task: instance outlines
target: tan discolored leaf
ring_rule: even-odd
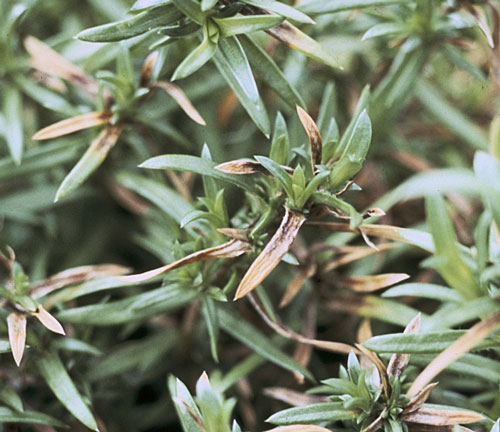
[[[174,269],[193,263],[216,258],[230,258],[237,257],[251,250],[251,246],[249,243],[233,239],[233,240],[218,246],[198,251],[170,264],[161,267],[153,270],[138,274],[116,277],[122,282],[128,283],[141,282],[147,280]]]
[[[23,356],[25,346],[26,338],[26,315],[14,312],[8,315],[7,320],[9,340],[14,360],[17,366],[19,366]]]
[[[89,128],[108,123],[111,119],[112,113],[108,111],[97,111],[69,118],[53,124],[38,131],[32,138],[35,140],[44,140],[56,138]]]
[[[437,406],[426,406],[424,405],[416,411],[405,415],[401,415],[401,420],[409,422],[437,426],[448,426],[473,423],[485,420],[483,415],[469,410],[453,409],[440,408]]]
[[[248,234],[249,236],[250,230],[248,229],[244,229],[224,228],[220,228],[216,230],[226,236],[233,239],[238,240],[245,242],[249,242]]]
[[[36,317],[47,329],[53,332],[59,334],[64,335],[66,334],[64,329],[58,320],[46,310],[42,305],[38,305],[38,311],[31,314]]]
[[[371,292],[382,289],[400,282],[409,278],[410,276],[404,273],[390,273],[386,274],[382,274],[371,276],[351,276],[345,277],[337,282],[338,285],[356,292]]]
[[[435,377],[449,365],[473,348],[488,336],[500,326],[500,312],[495,312],[485,319],[476,324],[472,327],[462,336],[430,362],[421,373],[417,377],[406,394],[411,397],[417,394]]]
[[[30,290],[30,295],[34,298],[39,298],[48,294],[58,289],[68,286],[84,282],[93,279],[110,276],[124,275],[130,272],[129,268],[123,266],[112,264],[104,264],[100,265],[96,265],[82,266],[65,270],[52,276],[45,280],[31,285]]]
[[[27,36],[24,41],[24,45],[31,57],[30,66],[42,72],[68,81],[84,90],[91,95],[94,96],[98,94],[98,82],[93,78],[88,75],[80,68],[74,65],[59,54],[43,42],[32,36]]]
[[[409,362],[410,358],[410,354],[395,354],[391,356],[387,369],[387,373],[396,377],[399,378],[405,369]],[[420,331],[421,323],[421,314],[419,313],[410,322],[406,327],[404,331],[405,334],[417,333]]]
[[[316,332],[316,302],[312,299],[307,306],[305,313],[305,318],[302,331],[305,337],[312,339],[314,339]],[[304,367],[307,367],[311,359],[313,350],[313,346],[309,344],[305,344],[301,343],[296,347],[293,358]],[[293,375],[299,384],[303,384],[305,381],[305,376],[296,370]]]
[[[378,356],[373,352],[369,350],[360,344],[355,344],[359,351],[367,357],[373,364],[376,368],[378,372],[382,382],[382,387],[386,396],[389,397],[390,393],[390,387],[388,379],[387,371],[385,366]]]
[[[154,51],[147,57],[145,61],[141,70],[140,79],[140,87],[147,87],[151,80],[152,73],[159,56],[159,51]]]
[[[252,264],[241,281],[237,290],[234,300],[240,299],[254,290],[272,271],[279,263],[284,255],[287,253],[297,235],[300,228],[306,219],[303,214],[294,212],[287,208],[285,214],[280,226],[269,242],[261,253]]]
[[[372,332],[370,319],[366,318],[364,318],[358,328],[356,337],[357,343],[361,344],[362,343],[369,339],[373,336],[373,332]]]
[[[403,415],[412,413],[421,407],[427,400],[430,394],[434,387],[438,386],[438,383],[432,383],[427,385],[424,389],[411,399],[405,406],[402,413]]]
[[[371,247],[357,247],[351,248],[347,250],[348,252],[337,258],[325,264],[323,271],[326,272],[330,271],[339,267],[359,260],[372,255],[378,253],[393,249],[400,246],[395,243],[384,243],[377,246],[377,250]]]
[[[206,122],[201,115],[193,105],[189,99],[179,86],[178,86],[166,81],[158,81],[153,84],[153,87],[161,88],[171,96],[188,116],[194,121],[199,124],[205,126]]]
[[[268,170],[263,167],[259,162],[251,160],[241,159],[227,162],[220,164],[215,167],[217,170],[231,174],[243,174],[241,175],[254,174],[259,173],[267,176],[271,176]]]
[[[323,427],[314,425],[306,425],[296,424],[298,425],[282,426],[278,427],[267,431],[265,432],[330,432],[330,429],[327,429]]]
[[[300,270],[297,274],[288,285],[286,290],[280,302],[279,307],[282,308],[288,305],[296,296],[306,281],[316,273],[317,267],[315,263],[311,263]]]
[[[321,164],[322,158],[322,139],[318,128],[315,122],[310,116],[304,109],[297,105],[296,108],[299,117],[303,127],[307,134],[309,139],[311,152],[311,161],[313,170],[315,170],[315,166]]]
[[[372,421],[373,422],[361,431],[364,432],[375,432],[381,429],[383,425],[384,418],[387,414],[387,410],[385,407],[380,414],[376,419]]]
[[[264,389],[263,393],[267,396],[280,401],[284,402],[289,405],[294,406],[305,406],[307,405],[325,402],[329,402],[331,400],[326,396],[310,395],[283,387],[270,387]]]

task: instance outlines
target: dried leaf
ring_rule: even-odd
[[[296,424],[298,425],[282,426],[278,427],[267,431],[265,432],[330,432],[330,429],[327,429],[320,426],[312,425],[304,425]]]
[[[361,431],[364,432],[375,432],[382,428],[383,424],[384,417],[387,413],[387,409],[385,407],[384,409],[376,419],[368,426]]]
[[[438,385],[438,383],[432,383],[427,385],[424,389],[410,400],[405,406],[402,413],[403,415],[412,413],[421,407],[426,401],[430,395],[432,389]]]
[[[165,81],[159,81],[155,83],[154,82],[153,87],[160,88],[167,92],[177,103],[182,109],[192,120],[201,125],[205,126],[206,122],[201,115],[192,104],[191,102],[181,88],[169,82]]]
[[[216,166],[215,169],[224,172],[232,174],[243,174],[243,175],[259,173],[267,176],[271,176],[268,170],[263,167],[259,162],[251,160],[240,159],[223,163]]]
[[[307,305],[306,314],[302,331],[305,337],[313,339],[316,333],[316,305],[315,301],[309,301],[309,304]],[[305,367],[309,364],[313,350],[313,345],[300,343],[297,347],[294,353],[293,358],[300,364]],[[305,376],[296,370],[294,376],[298,383],[303,384],[305,380]]]
[[[112,116],[112,113],[108,111],[97,111],[69,118],[53,124],[38,131],[32,138],[34,140],[45,140],[59,137],[73,133],[82,130],[100,125],[109,123]]]
[[[195,252],[173,263],[139,274],[118,277],[117,279],[123,282],[128,283],[141,282],[155,277],[161,274],[174,269],[190,264],[215,258],[231,258],[239,256],[251,250],[251,246],[249,243],[238,240],[232,240],[221,245]]]
[[[7,320],[9,340],[12,352],[13,357],[17,366],[19,366],[23,356],[25,346],[26,338],[26,315],[14,312],[8,315]]]
[[[405,369],[409,362],[410,358],[410,354],[395,354],[392,355],[387,368],[387,373],[396,377],[399,378]],[[406,327],[404,331],[405,334],[416,333],[420,332],[421,322],[421,314],[419,313]]]
[[[154,51],[147,57],[143,65],[140,76],[140,87],[147,87],[151,80],[152,73],[159,56],[159,51]]]
[[[297,235],[300,228],[306,219],[304,215],[299,213],[294,212],[286,208],[286,213],[279,228],[261,253],[252,264],[241,281],[237,290],[234,300],[240,299],[254,290],[272,271],[279,263],[284,255],[287,253]]]
[[[491,333],[500,326],[500,312],[495,312],[485,319],[476,324],[472,327],[462,336],[446,349],[442,352],[430,363],[426,367],[417,377],[406,394],[411,397],[417,394],[436,376],[449,365],[476,346],[480,342],[486,338]]]
[[[248,234],[249,236],[250,230],[248,229],[244,229],[224,228],[220,228],[216,230],[226,236],[233,239],[238,240],[245,242],[249,242]]]
[[[315,263],[311,263],[300,270],[297,274],[288,285],[287,289],[280,302],[279,307],[282,308],[286,306],[293,300],[300,290],[306,281],[316,273],[317,267]]]
[[[360,326],[358,328],[356,340],[360,344],[371,338],[373,336],[370,319],[366,318],[364,318],[361,322]]]
[[[410,276],[404,273],[389,273],[387,274],[382,274],[371,276],[349,276],[342,279],[337,282],[338,285],[357,292],[372,292],[393,285],[409,278]]]
[[[374,365],[379,373],[382,383],[382,387],[386,396],[389,397],[390,393],[390,389],[387,372],[386,367],[377,355],[363,346],[364,345],[356,344],[355,345],[361,353],[368,357],[369,359]]]
[[[98,94],[98,82],[93,78],[89,76],[80,68],[74,65],[59,54],[43,42],[32,36],[27,36],[24,41],[24,45],[31,57],[30,65],[41,72],[66,80],[81,88],[91,95],[94,96]]]
[[[395,243],[384,243],[379,245],[378,245],[376,249],[369,247],[356,247],[352,249],[347,253],[342,256],[331,261],[326,264],[323,269],[323,272],[328,272],[339,267],[364,258],[380,252],[382,252],[393,249],[400,246]]]
[[[401,420],[414,423],[438,426],[444,426],[474,423],[484,420],[484,415],[468,410],[452,409],[440,408],[433,406],[423,406],[416,411],[402,416],[401,415]]]
[[[322,158],[322,139],[320,133],[316,124],[306,111],[297,104],[296,109],[301,122],[308,136],[310,142],[311,156],[311,160],[313,171],[315,170],[315,166],[321,164]]]
[[[52,276],[45,280],[31,285],[30,290],[30,295],[34,298],[39,298],[48,294],[58,289],[68,286],[84,282],[93,279],[110,276],[114,276],[126,274],[130,272],[129,268],[118,265],[110,264],[103,264],[101,265],[96,265],[82,266],[65,270]]]
[[[64,329],[58,320],[45,309],[42,305],[38,305],[38,311],[31,314],[36,317],[47,329],[53,332],[59,334],[64,335],[66,334]]]
[[[330,402],[330,400],[327,396],[310,395],[300,392],[295,391],[287,388],[281,387],[270,387],[264,389],[263,393],[267,396],[280,401],[284,402],[289,405],[294,406],[304,406],[317,403]]]

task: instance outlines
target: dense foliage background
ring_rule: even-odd
[[[70,430],[224,432],[274,430],[278,432],[456,430],[499,431],[500,410],[500,116],[500,6],[497,1],[442,0],[137,0],[0,0],[0,431],[51,431],[69,426]]]

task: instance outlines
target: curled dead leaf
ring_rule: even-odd
[[[145,61],[141,70],[140,79],[140,87],[147,87],[151,79],[152,73],[159,56],[159,51],[155,51],[148,55]]]
[[[438,385],[438,383],[432,383],[427,385],[424,389],[411,399],[405,406],[402,412],[403,415],[409,414],[415,411],[421,407],[426,401],[430,395],[432,389]]]
[[[129,283],[140,282],[148,280],[168,271],[190,264],[215,258],[230,258],[237,257],[251,250],[251,246],[249,243],[234,239],[221,245],[195,252],[173,263],[143,273],[118,277],[117,278],[120,282]]]
[[[313,119],[310,116],[304,109],[297,105],[296,109],[302,125],[308,136],[310,144],[311,154],[311,163],[314,172],[315,166],[321,164],[322,158],[322,140],[321,135],[317,126]]]
[[[7,318],[8,332],[9,340],[13,357],[15,362],[17,366],[19,366],[23,356],[25,346],[26,338],[26,315],[21,313],[14,312],[9,314]]]
[[[243,175],[254,174],[259,173],[267,176],[271,175],[268,170],[263,167],[259,162],[253,160],[243,159],[239,159],[219,164],[214,168],[220,171],[232,174],[239,174]]]
[[[278,229],[264,249],[252,264],[241,281],[235,295],[234,300],[240,299],[254,290],[272,271],[279,263],[284,255],[287,253],[297,235],[300,228],[306,219],[303,214],[292,211],[286,207],[285,215]]]
[[[245,242],[249,242],[248,235],[250,231],[251,230],[245,229],[224,228],[220,228],[216,230],[226,236],[233,239],[238,240]]]
[[[473,423],[484,420],[484,416],[481,414],[467,410],[442,408],[436,405],[425,405],[420,407],[417,411],[401,416],[401,420],[408,422],[430,425],[437,426],[448,426]]]
[[[289,405],[294,406],[304,406],[312,404],[321,403],[331,401],[327,396],[310,395],[300,392],[283,387],[270,387],[264,389],[263,393],[267,396],[280,401],[284,402]]]
[[[299,270],[297,274],[288,285],[286,290],[280,302],[279,307],[282,308],[288,305],[296,296],[306,281],[316,273],[317,268],[316,263],[311,262],[305,267]]]
[[[410,358],[410,354],[393,354],[390,359],[387,369],[387,373],[396,377],[399,378],[405,369],[409,362]],[[405,334],[417,333],[420,331],[421,323],[421,314],[419,313],[414,317],[406,327],[404,331]]]
[[[55,333],[62,335],[66,334],[64,329],[58,320],[45,309],[42,305],[38,305],[38,310],[31,314],[38,319],[42,324],[44,326],[49,330]]]
[[[34,140],[45,140],[59,137],[73,133],[82,130],[100,125],[109,123],[113,114],[109,111],[98,111],[80,115],[57,122],[38,131],[32,138]]]
[[[161,88],[171,96],[188,116],[194,121],[199,124],[205,126],[206,122],[201,115],[193,105],[189,99],[180,87],[169,82],[165,81],[158,81],[153,84],[153,87]]]
[[[354,344],[364,356],[365,355],[373,364],[376,368],[380,376],[383,390],[387,398],[390,396],[391,389],[389,384],[387,372],[386,367],[377,355],[360,344]]]
[[[389,273],[387,274],[382,274],[370,276],[349,276],[338,280],[337,284],[342,287],[349,289],[356,292],[371,292],[388,287],[411,277],[407,274],[403,273]]]

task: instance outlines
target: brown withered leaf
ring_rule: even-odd
[[[310,116],[304,109],[297,105],[296,109],[302,125],[308,136],[310,144],[312,169],[315,170],[315,166],[321,164],[322,158],[322,139],[320,133],[316,124]]]
[[[421,424],[411,423],[405,423],[408,427],[409,432],[475,432],[465,427],[456,425],[452,426],[434,426]]]
[[[314,425],[306,425],[298,424],[296,425],[282,426],[266,431],[267,432],[330,432],[330,429],[327,429],[323,427]]]
[[[484,415],[468,410],[441,408],[436,405],[429,406],[423,405],[418,410],[408,414],[401,415],[401,420],[408,422],[430,425],[437,426],[449,426],[473,423],[484,420]]]
[[[317,268],[316,263],[312,262],[305,267],[301,268],[297,274],[288,285],[286,290],[280,302],[279,307],[282,308],[288,305],[296,296],[306,281],[316,273]]]
[[[74,65],[59,54],[43,42],[32,36],[27,36],[24,41],[24,46],[31,57],[30,66],[42,72],[68,81],[84,90],[92,96],[98,95],[98,82],[93,78],[88,75],[80,68]]]
[[[385,416],[387,412],[387,408],[384,408],[380,414],[373,422],[361,431],[364,432],[375,432],[381,429],[383,425],[384,416]]]
[[[387,373],[396,377],[399,378],[405,369],[409,362],[410,358],[410,354],[393,354],[390,359],[387,369]],[[404,331],[405,334],[419,333],[421,325],[421,314],[419,313],[412,319],[406,327]]]
[[[49,330],[55,333],[62,335],[66,334],[64,329],[58,320],[45,309],[42,305],[38,305],[38,310],[31,314],[38,319],[42,324],[44,326]]]
[[[169,82],[165,81],[158,81],[153,84],[153,88],[154,87],[162,89],[173,98],[182,109],[192,120],[201,125],[205,126],[206,122],[201,115],[193,105],[189,99],[180,87]]]
[[[463,335],[431,361],[417,377],[406,394],[411,397],[419,393],[429,382],[449,365],[473,348],[491,333],[500,326],[500,311],[492,314],[472,327]]]
[[[8,315],[7,320],[9,340],[14,360],[17,366],[19,366],[23,356],[25,346],[26,338],[26,315],[21,313],[13,312]]]
[[[119,281],[127,283],[141,282],[155,277],[161,274],[180,267],[197,262],[203,261],[216,258],[230,258],[237,257],[251,250],[251,246],[249,243],[234,239],[221,245],[195,252],[179,260],[156,269],[151,270],[143,273],[117,277]]]
[[[254,290],[272,271],[279,263],[284,255],[288,252],[302,225],[306,219],[304,215],[290,210],[287,207],[285,214],[280,226],[269,242],[261,253],[252,264],[241,281],[235,295],[234,300],[240,299]]]
[[[305,318],[302,331],[305,337],[312,339],[314,339],[316,332],[316,301],[310,300],[306,308]],[[293,357],[298,363],[307,368],[311,358],[313,350],[313,345],[300,343],[296,348],[294,352]],[[294,376],[296,380],[299,384],[303,384],[305,381],[305,376],[299,372],[295,371]]]
[[[373,332],[372,332],[370,319],[366,318],[364,318],[361,322],[358,328],[356,336],[357,343],[361,344],[372,337],[373,337]]]
[[[388,287],[411,277],[407,274],[403,273],[389,273],[387,274],[382,274],[370,276],[348,276],[338,280],[337,285],[351,290],[357,292],[371,292]]]
[[[98,111],[80,115],[63,120],[46,127],[38,131],[32,138],[34,140],[46,140],[55,138],[70,134],[75,132],[100,125],[107,124],[111,120],[112,114],[110,111]]]
[[[159,56],[159,51],[155,51],[148,55],[145,61],[141,70],[140,79],[140,87],[147,87],[151,80],[152,73]]]
[[[412,413],[421,407],[426,401],[430,395],[432,389],[438,385],[438,383],[432,383],[427,385],[424,389],[411,399],[404,407],[402,413],[403,415]]]
[[[248,229],[244,229],[224,228],[220,228],[216,230],[226,236],[233,239],[242,241],[247,242],[249,241],[248,234],[249,236],[250,230]]]
[[[220,171],[232,174],[239,174],[243,175],[254,174],[259,173],[267,176],[271,176],[268,170],[263,167],[259,162],[253,160],[243,159],[239,159],[219,164],[214,168]]]
[[[326,396],[310,395],[290,389],[283,387],[268,387],[263,390],[264,395],[283,402],[291,406],[304,406],[319,403],[328,402],[331,400]]]
[[[384,244],[377,245],[377,249],[369,247],[363,247],[361,246],[348,249],[348,252],[338,258],[336,258],[329,262],[324,265],[323,271],[326,272],[330,271],[339,267],[364,258],[372,255],[378,253],[393,249],[400,246],[395,243],[382,243]]]
[[[34,298],[39,298],[48,294],[58,289],[68,286],[103,277],[123,275],[129,273],[130,269],[121,265],[109,264],[104,264],[100,265],[90,265],[77,267],[65,270],[56,274],[45,280],[31,285],[30,290],[30,295]]]

